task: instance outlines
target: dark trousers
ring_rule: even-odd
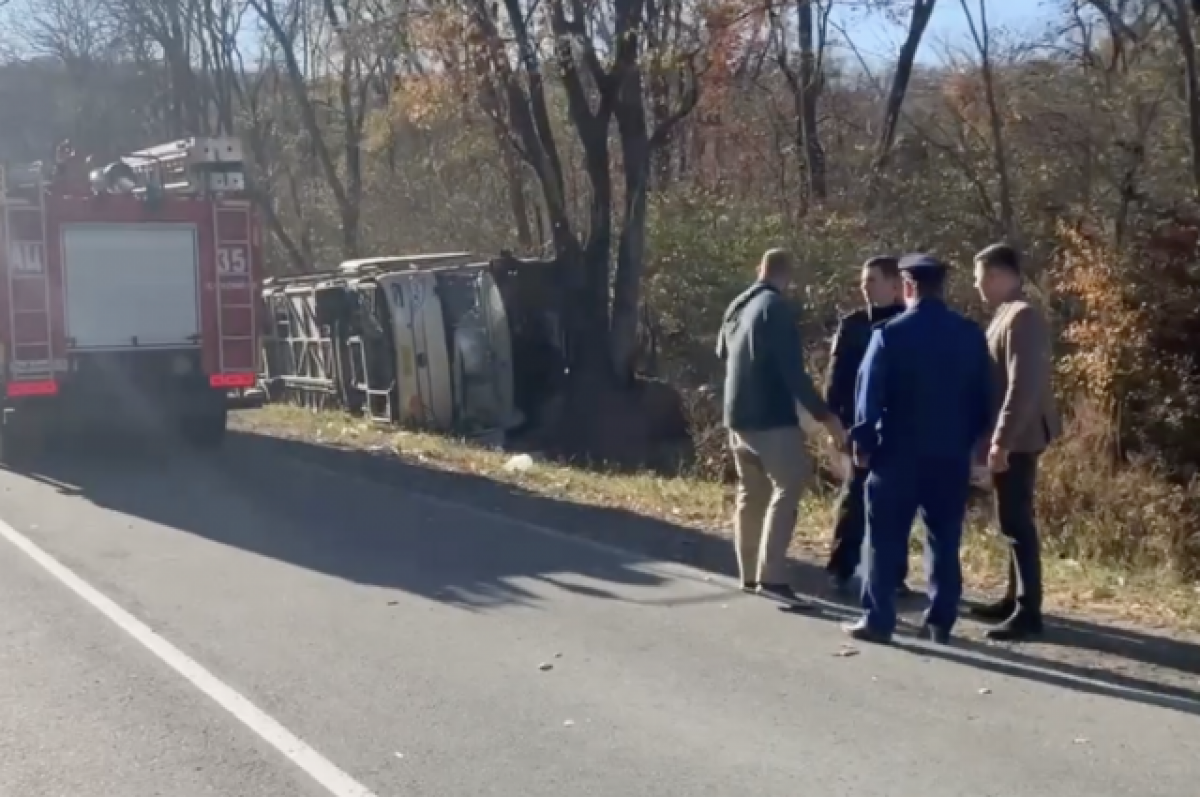
[[[854,468],[851,478],[844,482],[837,501],[831,553],[826,569],[830,574],[842,582],[852,578],[860,564],[866,529],[866,516],[864,490],[870,470]],[[904,583],[908,577],[908,556],[901,556],[898,584]]]
[[[962,593],[960,550],[970,484],[970,462],[968,456],[958,460],[913,460],[893,461],[871,471],[865,485],[865,501],[867,520],[867,562],[868,574],[863,593],[863,605],[868,625],[875,631],[890,635],[896,627],[895,593],[899,559],[906,556],[913,521],[919,511],[926,529],[926,567],[929,579],[930,607],[926,614],[926,622],[949,633],[956,622]]]
[[[1015,604],[1020,611],[1040,618],[1042,607],[1042,580],[1039,536],[1034,517],[1034,499],[1039,453],[1010,453],[1008,470],[993,475],[996,512],[1001,533],[1010,543],[1009,579],[1005,600]]]

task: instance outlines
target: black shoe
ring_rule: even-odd
[[[895,597],[898,599],[902,600],[914,597],[916,593],[905,581],[901,581],[896,590]]]
[[[757,591],[759,586],[757,582],[743,582],[742,586],[741,588],[743,592],[752,594]]]
[[[1027,640],[1040,635],[1043,631],[1043,623],[1040,616],[1018,611],[1003,622],[985,632],[985,637],[993,641],[1014,642]]]
[[[1016,610],[1016,604],[1014,600],[1005,599],[1000,601],[989,604],[976,606],[969,609],[972,616],[981,620],[994,621],[1002,621],[1011,618]]]
[[[884,645],[891,644],[892,636],[872,628],[867,619],[864,617],[853,623],[842,624],[842,630],[852,638],[858,641]]]
[[[809,605],[806,601],[796,594],[791,586],[787,584],[775,584],[759,583],[757,586],[757,594],[778,600],[787,604],[793,607],[805,607]]]
[[[918,638],[923,640],[930,641],[940,645],[949,645],[951,637],[950,632],[944,628],[926,623],[920,627],[918,634]]]

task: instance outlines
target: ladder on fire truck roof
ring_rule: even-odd
[[[241,143],[236,137],[221,137],[195,137],[182,139],[132,152],[120,159],[146,184],[156,183],[167,192],[221,193],[245,191],[244,155]]]

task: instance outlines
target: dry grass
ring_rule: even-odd
[[[1200,586],[1183,582],[1169,540],[1181,520],[1170,516],[1190,497],[1174,491],[1145,469],[1116,473],[1100,469],[1094,456],[1095,436],[1080,435],[1051,454],[1045,463],[1040,511],[1047,531],[1046,584],[1048,603],[1053,611],[1130,621],[1142,626],[1200,629]],[[235,416],[234,426],[245,431],[339,447],[390,452],[403,460],[435,469],[468,473],[519,486],[530,492],[587,505],[617,507],[716,534],[728,534],[732,489],[719,483],[694,478],[607,474],[541,461],[524,473],[505,469],[513,454],[439,436],[384,428],[338,413],[314,413],[299,408],[277,405]],[[996,590],[1005,578],[1004,548],[989,527],[985,511],[972,517],[963,556],[966,577],[973,590]],[[794,556],[820,562],[827,553],[833,496],[826,490],[805,501],[793,546]],[[1114,555],[1118,541],[1143,534],[1142,545],[1122,547],[1123,555]]]

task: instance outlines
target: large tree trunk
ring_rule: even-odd
[[[818,126],[818,103],[824,80],[820,67],[814,10],[814,0],[796,0],[798,20],[798,37],[800,48],[800,68],[798,80],[793,87],[799,120],[799,143],[804,154],[809,198],[818,202],[823,201],[827,196],[825,152],[821,142]]]
[[[591,188],[588,237],[583,249],[579,279],[574,280],[561,311],[565,317],[572,319],[575,333],[570,359],[572,382],[587,391],[612,384],[615,374],[610,353],[610,325],[609,307],[610,297],[611,251],[613,234],[612,213],[612,185],[606,120],[602,129],[598,120],[594,128],[581,132],[585,151],[585,162]]]
[[[623,154],[625,201],[623,224],[619,242],[612,311],[612,361],[615,375],[620,384],[631,384],[634,377],[638,337],[640,290],[644,270],[647,199],[650,157],[650,141],[643,101],[643,83],[640,69],[634,67],[626,77],[615,111]]]
[[[497,142],[500,148],[510,208],[517,234],[518,243],[522,251],[528,253],[534,248],[533,234],[530,219],[530,213],[525,193],[521,164],[509,143],[499,136]]]
[[[789,7],[784,3],[783,14],[773,6],[768,7],[775,47],[775,59],[788,84],[792,99],[795,122],[795,140],[803,172],[801,206],[806,209],[812,201],[821,202],[827,197],[825,152],[820,139],[818,116],[818,105],[824,82],[821,63],[824,35],[819,35],[813,0],[794,0],[796,36],[799,54],[797,70],[791,38],[792,23],[787,13]]]
[[[1184,0],[1164,0],[1164,7],[1174,30],[1179,50],[1183,60],[1185,78],[1192,179],[1194,196],[1200,201],[1200,76],[1198,72],[1192,13]],[[1200,0],[1196,0],[1196,4],[1200,6]]]
[[[604,60],[597,54],[584,3],[547,0],[545,6],[555,41],[554,57],[571,127],[581,146],[589,189],[585,241],[580,239],[569,220],[564,174],[547,103],[539,51],[530,32],[524,6],[520,0],[502,0],[517,58],[511,62],[505,37],[501,36],[486,0],[472,0],[472,15],[487,62],[479,67],[505,101],[503,121],[538,178],[558,260],[558,313],[565,329],[568,370],[565,391],[544,414],[541,445],[561,453],[582,454],[610,462],[643,461],[653,439],[669,425],[654,421],[633,378],[644,248],[647,178],[651,154],[669,135],[672,127],[695,105],[695,89],[690,90],[687,110],[672,113],[648,135],[643,82],[638,60],[645,0],[613,0],[612,55]],[[625,202],[612,314],[610,318],[611,249],[614,237],[610,129],[615,114],[618,120],[625,164]]]

